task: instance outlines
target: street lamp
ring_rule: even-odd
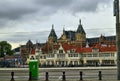
[[[117,79],[120,80],[120,35],[119,31],[120,33],[120,28],[119,15],[119,0],[114,0],[114,16],[116,16],[116,41],[117,55]]]
[[[2,56],[2,54],[1,51],[2,53],[1,48],[1,44],[0,46],[0,56]]]
[[[6,53],[4,49],[4,67],[6,67],[6,57],[5,59]]]

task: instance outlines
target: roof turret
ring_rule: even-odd
[[[50,33],[49,36],[50,37],[56,37],[57,39],[57,36],[54,29],[54,25],[52,23],[52,28]]]
[[[79,21],[80,24],[78,26],[77,33],[86,34],[83,28],[81,22],[81,18]]]
[[[34,44],[30,41],[32,40],[28,40],[28,43],[27,41],[26,45],[30,45],[29,46]]]

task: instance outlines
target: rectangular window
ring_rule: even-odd
[[[111,57],[114,57],[114,53],[111,53]]]
[[[78,54],[74,54],[74,57],[78,57]]]
[[[82,54],[82,57],[86,57],[86,54]]]
[[[98,57],[98,54],[93,54],[93,57]]]
[[[57,53],[56,49],[55,51],[54,49],[54,53]]]
[[[70,52],[71,53],[75,53],[75,49],[71,49]]]
[[[93,51],[91,52],[95,53],[98,53],[99,51],[100,50],[95,48],[91,50]]]
[[[61,58],[65,57],[65,54],[59,54],[58,53],[57,58]]]
[[[92,54],[87,54],[87,57],[92,57]]]
[[[68,56],[69,57],[70,57],[69,53]]]
[[[59,53],[63,53],[63,50],[59,50]]]
[[[111,54],[109,53],[100,53],[100,57],[111,57]]]
[[[44,59],[46,59],[46,56],[44,56]]]

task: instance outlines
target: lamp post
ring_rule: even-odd
[[[120,30],[119,15],[119,0],[114,0],[114,16],[116,16],[116,41],[117,55],[117,79],[120,80],[120,32],[119,34]]]
[[[1,53],[2,55],[1,50],[1,44],[0,47],[0,56],[2,56]]]
[[[6,52],[4,52],[4,67],[6,67],[6,60],[5,55],[6,57]]]
[[[4,47],[3,51],[4,57],[4,67],[6,67],[6,60],[5,55],[6,57],[6,51]]]

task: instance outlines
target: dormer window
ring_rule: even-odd
[[[63,53],[63,50],[59,50],[59,53]]]
[[[55,51],[54,49],[53,53],[57,53],[56,49]]]
[[[99,49],[95,48],[94,49],[93,47],[92,52],[95,54],[99,52]]]
[[[70,53],[70,50],[68,50],[67,53]]]
[[[75,53],[75,49],[71,49],[70,52],[71,53]]]

